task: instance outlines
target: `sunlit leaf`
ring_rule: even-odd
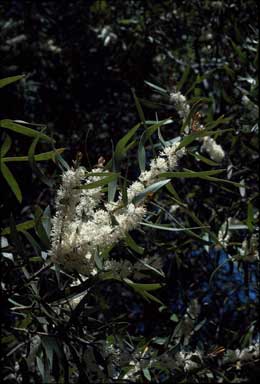
[[[24,78],[26,76],[24,75],[20,75],[16,76],[13,76],[1,79],[0,80],[0,88],[6,87],[5,86],[18,81]]]

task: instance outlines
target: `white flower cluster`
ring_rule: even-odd
[[[51,253],[53,262],[65,266],[68,271],[78,270],[79,272],[82,267],[82,273],[90,274],[94,267],[94,263],[91,252],[86,245],[83,239],[80,239],[82,227],[86,225],[86,220],[95,216],[95,209],[99,204],[101,197],[101,187],[86,190],[77,188],[83,185],[97,181],[103,177],[99,176],[92,176],[87,178],[85,169],[81,167],[77,169],[70,169],[63,174],[61,186],[57,193],[56,202],[56,214],[52,220],[52,227],[51,236],[52,244]],[[89,237],[93,236],[93,227],[91,232],[85,232]],[[96,168],[92,172],[102,172],[102,169]]]
[[[256,361],[259,359],[259,343],[255,343],[246,348],[233,350],[228,349],[224,354],[216,355],[212,353],[207,354],[201,350],[189,351],[182,350],[176,353],[166,352],[162,354],[158,355],[152,347],[148,348],[142,353],[135,353],[133,354],[129,363],[130,368],[122,378],[126,380],[138,380],[144,368],[152,369],[157,367],[164,368],[171,372],[178,370],[178,372],[183,371],[184,374],[194,374],[198,370],[205,370],[205,373],[208,373],[207,366],[207,361],[210,356],[217,360],[216,364],[220,367],[229,366],[231,363],[235,368],[239,370],[243,364]]]
[[[221,162],[224,158],[225,157],[225,153],[222,147],[218,144],[216,142],[214,139],[208,136],[207,136],[203,138],[203,143],[201,147],[201,150],[207,153],[213,161],[217,162]]]
[[[225,152],[224,151],[220,145],[216,143],[216,141],[208,136],[206,136],[201,140],[203,143],[201,147],[201,151],[207,152],[210,157],[213,161],[220,162],[222,161],[225,156]],[[175,106],[177,110],[180,117],[182,118],[183,122],[185,122],[190,112],[190,107],[188,103],[187,102],[186,97],[179,92],[174,93],[173,91],[171,94],[170,92],[170,102],[172,102]],[[185,133],[189,133],[190,129],[186,127],[185,127],[184,131]],[[202,124],[199,126],[199,130],[203,130],[204,126]]]
[[[179,116],[185,120],[188,116],[190,112],[190,108],[189,104],[188,104],[185,96],[180,93],[182,92],[175,92],[177,93],[172,92],[171,94],[170,92],[170,102],[172,102],[175,106],[178,112]]]
[[[182,157],[185,152],[184,148],[178,150],[178,144],[172,144],[164,149],[157,158],[152,160],[150,166],[150,170],[141,173],[138,181],[134,182],[127,190],[128,202],[127,206],[123,204],[122,196],[120,196],[117,202],[106,203],[103,208],[100,208],[101,194],[101,187],[90,189],[80,189],[80,187],[99,180],[106,176],[106,174],[97,176],[88,176],[87,171],[82,167],[75,169],[70,169],[63,174],[61,187],[58,191],[56,201],[56,214],[52,222],[52,230],[51,234],[52,244],[51,253],[53,262],[58,264],[68,271],[77,271],[82,274],[88,275],[96,273],[94,257],[97,253],[114,244],[125,237],[128,232],[137,227],[140,222],[146,213],[145,202],[143,201],[137,205],[132,202],[134,197],[145,191],[146,187],[152,184],[157,180],[160,173],[173,170],[176,167],[178,159]],[[93,169],[91,173],[103,173],[103,168]]]
[[[228,349],[225,353],[222,359],[221,363],[224,364],[236,363],[237,367],[240,368],[240,364],[242,363],[259,359],[260,354],[259,343],[255,343],[253,344],[252,344],[248,347],[241,350],[240,349],[232,350]]]

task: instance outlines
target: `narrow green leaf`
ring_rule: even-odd
[[[200,161],[201,161],[206,164],[213,166],[219,166],[219,163],[216,162],[203,156],[197,152],[195,153],[190,152],[192,151],[188,151],[188,154],[197,159]]]
[[[49,151],[47,152],[46,152],[34,155],[34,156],[35,161],[44,161],[52,159],[53,160],[55,159],[56,155],[55,151]],[[16,157],[3,157],[2,160],[4,162],[20,162],[29,161],[29,156],[18,156]],[[64,148],[60,148],[56,149],[56,152],[60,154],[66,149]]]
[[[38,134],[38,135],[33,141],[30,147],[29,146],[28,156],[29,162],[32,169],[39,178],[43,183],[50,187],[52,187],[54,183],[54,181],[52,180],[43,173],[37,165],[36,163],[35,156],[35,152],[37,144],[41,136],[41,133]]]
[[[144,142],[145,132],[143,132],[143,133],[140,140],[138,148],[138,159],[139,167],[141,172],[144,172],[146,167],[146,157],[145,148],[143,142]]]
[[[17,225],[16,226],[16,230],[19,231],[26,231],[26,230],[34,228],[35,224],[35,221],[33,220],[30,220],[26,221]],[[10,234],[10,227],[6,227],[1,231],[1,235],[6,235]]]
[[[108,202],[112,202],[114,201],[117,189],[117,184],[118,178],[115,178],[115,179],[108,183]],[[112,161],[112,169],[115,173],[116,169],[116,165],[114,149],[113,148]]]
[[[225,129],[223,130],[211,131],[207,131],[205,130],[194,133],[192,133],[184,137],[179,146],[178,149],[180,149],[183,147],[185,147],[192,143],[192,142],[200,137],[210,136],[215,135],[219,135],[228,132],[234,131],[234,129]]]
[[[11,146],[12,142],[11,137],[8,135],[6,135],[6,137],[0,149],[0,156],[2,159],[9,150]]]
[[[52,343],[52,338],[47,336],[43,336],[41,339],[43,347],[44,347],[46,354],[47,358],[49,362],[50,369],[52,370],[53,365],[53,361],[54,349]]]
[[[159,304],[164,306],[164,303],[159,299],[150,293],[151,292],[145,291],[139,291],[140,294],[148,301],[153,301]]]
[[[9,129],[16,132],[26,136],[33,137],[35,138],[36,137],[40,136],[40,139],[42,139],[48,142],[52,142],[53,140],[48,136],[38,131],[24,126],[20,124],[14,123],[12,120],[6,119],[2,120],[0,120],[0,127],[2,128]]]
[[[145,118],[143,110],[138,98],[136,95],[134,88],[131,88],[132,93],[134,98],[135,103],[140,119],[143,124],[145,124]]]
[[[146,129],[143,133],[140,139],[138,149],[138,157],[139,167],[142,173],[145,169],[146,161],[145,147],[144,147],[147,140],[150,139],[154,132],[163,125],[170,119],[168,118],[169,119],[162,120],[157,122],[151,126]]]
[[[189,103],[193,105],[195,103],[199,103],[197,102],[204,103],[212,103],[212,99],[208,97],[202,97],[194,96],[196,97],[191,97],[193,98],[189,99]]]
[[[3,163],[2,163],[0,168],[3,175],[3,176],[7,182],[11,189],[14,194],[19,202],[20,204],[22,201],[22,193],[18,184],[16,180],[11,172],[7,166]]]
[[[17,76],[13,76],[1,79],[0,80],[0,88],[6,87],[5,86],[18,81],[25,77],[25,75],[19,75]]]
[[[210,227],[208,226],[189,227],[188,228],[184,227],[184,228],[174,228],[169,224],[155,224],[151,223],[141,222],[140,224],[144,226],[150,227],[151,228],[163,230],[168,231],[176,232],[189,231],[197,229],[205,229]]]
[[[123,281],[135,289],[147,291],[152,291],[157,290],[163,287],[162,286],[162,285],[158,283],[150,283],[145,284],[141,283],[136,283],[127,278],[124,278]]]
[[[115,149],[115,158],[116,168],[118,169],[121,160],[126,153],[126,146],[131,138],[133,137],[140,126],[142,124],[138,123],[124,136],[118,142]]]
[[[94,256],[94,260],[96,265],[99,270],[102,270],[103,268],[102,258],[100,256],[98,252],[96,252]]]
[[[128,200],[127,185],[127,181],[125,178],[122,184],[121,182],[120,190],[121,188],[122,198],[123,204],[126,206],[128,204]]]
[[[48,237],[50,237],[51,227],[51,214],[50,207],[49,205],[44,209],[42,217],[42,224]]]
[[[55,152],[55,159],[58,165],[62,172],[69,170],[70,168],[69,164],[68,164],[58,152]],[[55,151],[56,151],[55,147],[54,150]]]
[[[77,189],[92,189],[103,186],[107,184],[116,179],[117,179],[118,175],[119,174],[115,174],[108,176],[103,178],[103,179],[87,184],[77,187]]]
[[[35,211],[35,231],[41,241],[41,242],[45,249],[49,249],[50,247],[50,241],[48,236],[43,225],[43,213],[41,209],[41,208],[36,206]]]
[[[168,172],[162,173],[158,176],[161,178],[171,178],[169,179],[176,178],[202,178],[202,179],[212,175],[215,175],[221,173],[225,171],[225,169],[219,169],[219,170],[199,171],[197,172],[189,170],[183,171]]]
[[[184,71],[181,78],[176,87],[176,90],[179,91],[181,90],[187,79],[190,73],[191,66],[187,66]]]
[[[247,218],[246,223],[249,231],[252,232],[253,232],[254,228],[254,223],[253,206],[252,204],[249,200],[247,207]]]
[[[41,250],[41,246],[39,244],[33,237],[30,233],[25,230],[20,230],[20,231],[25,237],[29,243],[30,243],[34,250],[37,256],[40,254]],[[16,229],[18,227],[17,225]]]
[[[170,179],[165,179],[167,180],[162,180],[152,184],[144,189],[144,191],[135,196],[132,201],[135,205],[136,204],[142,200],[146,197],[148,193],[154,193],[156,192],[164,186],[170,182]]]
[[[144,252],[144,248],[138,245],[135,241],[130,235],[131,234],[127,234],[124,240],[125,240],[126,244],[134,251],[139,254],[143,254]]]
[[[239,183],[224,179],[217,178],[210,176],[205,176],[201,178],[204,178],[202,179],[208,180],[214,182],[226,183],[237,187],[240,188],[240,187],[244,187],[244,185]]]
[[[212,122],[206,124],[205,126],[206,130],[209,129],[213,129],[217,126],[221,124],[225,124],[230,122],[233,119],[230,117],[224,117],[224,115],[221,116],[216,120]]]
[[[156,268],[143,261],[142,259],[137,260],[142,264],[148,269],[161,276],[161,277],[165,277],[165,275],[163,271],[159,270]]]
[[[165,89],[160,87],[148,81],[144,81],[144,83],[157,92],[163,95],[167,95],[166,96],[170,93]]]
[[[230,39],[232,46],[235,52],[243,64],[246,60],[246,53],[242,51],[241,47],[237,45],[236,45],[234,41]]]
[[[166,186],[167,189],[174,198],[174,199],[179,205],[183,206],[183,204],[180,197],[175,189],[172,184],[173,183],[170,183],[166,184]]]

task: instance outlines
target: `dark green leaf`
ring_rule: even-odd
[[[191,153],[193,152],[188,151],[189,155],[193,156],[194,157],[200,161],[202,161],[202,162],[212,166],[219,166],[219,163],[215,162],[214,161],[203,156],[197,152],[195,153]]]
[[[66,149],[64,148],[59,148],[55,150],[57,151],[51,151],[38,154],[34,155],[35,162],[36,161],[43,161],[50,160],[50,159],[54,160],[58,152],[60,154]],[[15,157],[6,157],[2,158],[2,161],[5,162],[18,162],[29,161],[29,156],[19,156]]]
[[[79,189],[91,189],[103,186],[107,184],[116,179],[117,179],[118,175],[119,174],[114,174],[103,178],[100,180],[87,184],[77,187]],[[105,175],[104,173],[103,175]]]
[[[125,241],[128,246],[134,251],[139,254],[143,254],[144,252],[144,248],[138,245],[135,241],[130,235],[131,234],[127,234],[125,238]]]
[[[29,229],[34,228],[35,224],[35,221],[33,220],[30,220],[26,221],[17,225],[16,226],[16,230],[19,231],[24,231]],[[10,227],[6,227],[1,231],[1,235],[6,235],[10,234]]]
[[[162,285],[158,283],[154,283],[148,284],[150,283],[144,284],[140,283],[136,283],[127,278],[124,278],[123,281],[135,289],[147,291],[153,291],[161,288],[162,286]]]
[[[176,87],[176,90],[179,91],[181,90],[187,79],[190,73],[191,66],[187,66],[184,71],[181,78]]]
[[[1,171],[4,177],[11,189],[14,194],[19,202],[20,204],[22,201],[22,193],[18,184],[16,180],[11,172],[7,166],[3,163],[1,165]]]
[[[14,123],[12,120],[6,119],[2,120],[0,120],[0,127],[2,128],[9,129],[18,133],[22,134],[26,136],[33,137],[35,138],[39,136],[39,138],[44,140],[48,142],[52,142],[53,140],[48,136],[44,134],[39,132],[39,131],[28,128],[20,124]]]
[[[35,150],[38,142],[40,138],[41,133],[38,133],[38,135],[33,141],[30,147],[29,146],[28,156],[29,162],[32,169],[39,178],[43,183],[50,187],[52,187],[54,183],[54,181],[52,180],[43,173],[37,165],[36,163],[35,156]]]
[[[138,98],[135,93],[135,91],[132,87],[131,91],[132,90],[133,95],[136,106],[140,119],[142,123],[145,123],[145,118],[144,113]]]
[[[247,218],[246,223],[248,228],[250,232],[253,232],[254,228],[254,221],[253,210],[253,206],[251,202],[249,200],[247,207]]]
[[[0,156],[2,159],[9,150],[11,146],[12,142],[11,137],[8,135],[7,134],[3,144],[2,145],[0,149]]]
[[[171,178],[169,179],[176,178],[202,178],[202,179],[212,175],[215,175],[221,173],[225,171],[225,169],[220,169],[218,170],[198,171],[197,172],[189,170],[183,171],[178,171],[161,173],[159,176],[161,178]]]

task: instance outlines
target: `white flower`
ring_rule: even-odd
[[[135,181],[128,189],[127,191],[128,199],[131,202],[135,196],[143,192],[144,188],[145,188],[143,183],[138,181]]]
[[[186,97],[179,92],[174,93],[173,91],[171,94],[170,92],[170,102],[174,104],[178,112],[179,116],[185,120],[189,114],[190,110],[190,108],[186,100]]]
[[[213,161],[220,162],[222,161],[225,156],[225,153],[221,146],[216,143],[214,139],[209,137],[210,136],[207,136],[203,138],[203,143],[201,147],[201,150],[208,153],[210,157]]]
[[[145,201],[136,205],[132,203],[134,197],[143,192],[146,187],[157,181],[160,174],[172,170],[176,167],[178,159],[182,157],[185,152],[184,148],[178,150],[179,143],[175,143],[168,146],[160,153],[158,157],[152,160],[150,164],[150,170],[142,172],[139,177],[139,180],[132,183],[127,190],[128,204],[124,204],[121,194],[117,201],[104,204],[104,209],[98,209],[102,195],[101,192],[101,187],[90,189],[82,189],[80,187],[99,180],[105,177],[105,172],[102,168],[93,169],[92,173],[103,172],[104,176],[93,176],[86,171],[83,167],[76,169],[71,169],[65,172],[62,177],[62,182],[57,194],[56,201],[56,214],[52,221],[51,239],[52,243],[51,254],[53,262],[59,264],[68,271],[77,271],[82,274],[90,275],[96,273],[94,255],[124,238],[128,232],[138,227],[146,212]],[[180,97],[180,102],[184,101],[183,97]]]

